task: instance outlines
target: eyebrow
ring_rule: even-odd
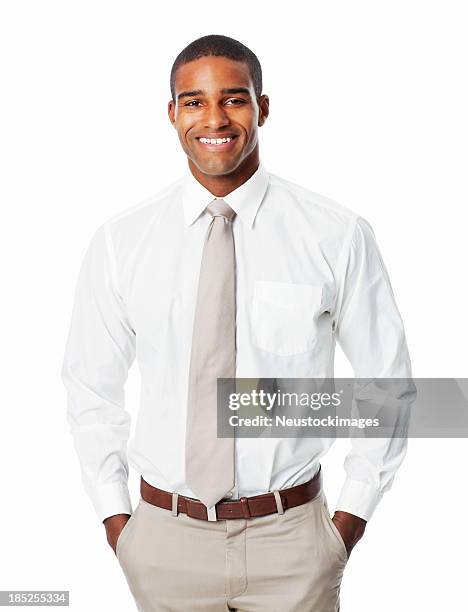
[[[238,87],[234,88],[225,88],[220,90],[222,94],[235,94],[242,93],[250,96],[250,92],[248,88],[242,87]],[[198,89],[199,90],[187,91],[182,92],[177,95],[177,101],[184,97],[191,97],[205,94],[204,90]]]

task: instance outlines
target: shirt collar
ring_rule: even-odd
[[[266,192],[269,181],[269,174],[261,160],[258,167],[252,176],[245,182],[237,188],[222,198],[236,213],[248,227],[252,227],[256,214]],[[196,180],[188,168],[183,178],[182,201],[185,220],[188,226],[192,224],[203,212],[210,202],[217,197]]]

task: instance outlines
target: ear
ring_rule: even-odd
[[[168,103],[168,113],[169,119],[171,122],[174,128],[176,127],[175,124],[175,110],[176,106],[175,102],[171,99]]]
[[[262,126],[265,122],[269,114],[269,99],[267,95],[261,95],[258,101],[259,111],[258,122],[258,126]]]

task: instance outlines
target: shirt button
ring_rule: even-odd
[[[233,493],[232,492],[228,492],[227,494],[226,492],[225,498],[232,498]]]

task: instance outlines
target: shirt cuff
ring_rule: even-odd
[[[375,509],[380,501],[383,495],[379,490],[365,482],[349,479],[346,479],[340,494],[336,508],[338,510],[347,512],[362,518],[367,521],[371,518]]]
[[[121,483],[114,483],[96,487],[91,491],[90,496],[98,517],[101,522],[111,516],[118,514],[132,514],[132,508],[128,485]]]

